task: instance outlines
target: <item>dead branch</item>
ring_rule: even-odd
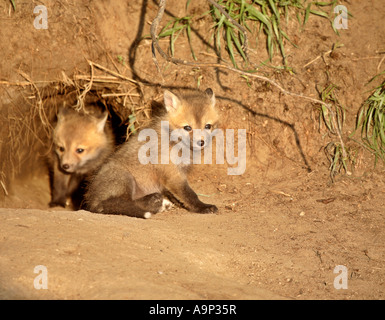
[[[41,95],[39,90],[35,83],[31,80],[27,74],[20,70],[19,73],[22,77],[26,80],[30,82],[30,84],[35,91],[36,92],[37,104],[39,116],[44,128],[45,128],[47,133],[49,132],[49,128],[51,128],[51,126],[46,114],[43,108],[43,103]]]

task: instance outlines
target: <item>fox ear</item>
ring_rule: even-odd
[[[165,90],[164,95],[164,104],[167,111],[168,112],[173,112],[177,110],[180,105],[180,101],[178,97],[174,94],[167,90]]]
[[[211,100],[212,106],[215,106],[216,98],[215,100],[215,95],[212,89],[211,88],[207,88],[205,91],[205,92]]]
[[[69,108],[64,105],[60,107],[57,114],[57,121],[59,122],[63,120],[71,111],[70,112]]]
[[[105,125],[108,117],[108,113],[106,110],[97,120],[97,132],[103,132],[104,130]]]

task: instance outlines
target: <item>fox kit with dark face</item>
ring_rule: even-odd
[[[210,88],[203,92],[194,92],[181,95],[176,95],[168,91],[164,91],[164,102],[167,113],[155,119],[150,127],[141,130],[138,137],[133,137],[120,148],[101,168],[91,180],[85,197],[87,208],[92,212],[108,214],[119,214],[137,217],[147,218],[163,209],[165,198],[182,205],[190,211],[200,213],[212,213],[217,211],[217,206],[200,202],[197,195],[188,184],[187,175],[195,152],[203,150],[210,142],[210,136],[218,121],[218,116],[215,106],[215,95]],[[181,160],[180,154],[184,152],[187,156]],[[193,134],[197,129],[200,134]]]
[[[50,207],[59,206],[65,207],[68,199],[77,191],[81,182],[91,173],[101,166],[107,156],[111,154],[114,145],[112,133],[106,123],[108,114],[105,112],[99,117],[78,112],[72,109],[66,108],[62,108],[58,115],[58,121],[53,134],[53,156],[51,161],[52,171],[51,188],[52,198],[50,203]],[[76,207],[81,203],[73,204]]]

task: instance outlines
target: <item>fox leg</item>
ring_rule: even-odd
[[[82,208],[82,204],[84,195],[83,185],[82,187],[81,184],[85,178],[85,176],[81,174],[72,173],[68,184],[67,193],[67,198],[70,198],[72,201],[72,205],[74,210],[78,210]]]
[[[52,207],[59,206],[66,207],[66,205],[68,193],[67,188],[68,190],[69,179],[70,181],[71,175],[70,174],[66,174],[62,172],[57,168],[55,167],[53,171],[53,174],[51,188],[51,201],[48,206]]]
[[[218,208],[214,205],[204,203],[200,201],[197,195],[194,191],[189,185],[187,181],[183,181],[182,183],[174,183],[169,185],[167,189],[171,193],[173,197],[184,205],[188,210],[192,212],[203,213],[214,213],[218,211]]]
[[[163,198],[162,194],[158,193],[154,193],[145,196],[141,198],[135,200],[131,200],[124,197],[113,197],[108,199],[101,202],[102,210],[100,213],[107,214],[118,214],[141,218],[150,218],[153,213],[155,214],[161,210],[163,202]]]
[[[69,175],[71,176],[68,184],[67,191],[67,196],[71,196],[74,192],[76,192],[79,187],[80,183],[83,181],[84,177],[85,176],[81,175],[73,173],[73,174]]]

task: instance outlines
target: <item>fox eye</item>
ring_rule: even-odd
[[[192,130],[191,126],[187,126],[189,125],[185,126],[184,125],[184,130],[188,131],[188,132]]]
[[[58,148],[60,152],[64,152],[65,150],[65,148],[63,147],[58,147]]]
[[[80,154],[84,152],[84,149],[80,148],[78,148],[77,150],[76,148],[76,153]]]
[[[212,125],[210,124],[206,124],[205,126],[205,130],[206,129],[210,130],[212,127]]]

